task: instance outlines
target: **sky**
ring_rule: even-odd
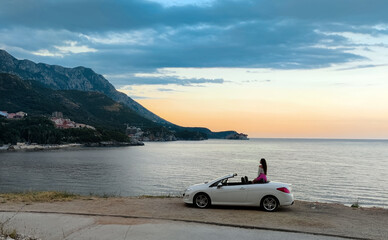
[[[380,0],[218,0],[65,0],[0,0],[0,47],[19,59],[25,59],[68,67],[85,66],[104,76],[120,91],[125,93],[159,116],[178,125],[207,127],[213,131],[232,130],[249,134],[249,137],[290,138],[351,138],[388,139],[388,13],[388,1]]]

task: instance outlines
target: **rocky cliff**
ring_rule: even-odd
[[[16,75],[25,80],[32,80],[37,81],[52,89],[59,90],[74,90],[90,92],[90,91],[102,93],[114,100],[127,106],[141,116],[167,128],[174,131],[186,131],[197,132],[205,134],[210,138],[224,138],[231,134],[238,134],[234,131],[214,132],[206,128],[189,128],[178,126],[163,119],[148,110],[125,94],[117,91],[111,83],[101,75],[94,72],[92,69],[83,67],[67,68],[61,66],[42,63],[36,63],[29,60],[18,60],[5,51],[0,49],[0,73],[7,73]]]
[[[44,64],[45,63],[35,63],[29,60],[18,60],[4,50],[0,50],[0,72],[14,74],[24,79],[26,79],[38,81],[53,89],[62,90],[69,90],[92,91],[103,93],[114,100],[124,104],[142,116],[146,118],[162,125],[169,126],[174,125],[169,122],[159,117],[145,108],[134,100],[123,93],[117,91],[112,84],[101,75],[94,72],[92,69],[83,67],[67,68],[61,66]]]
[[[96,92],[89,92],[73,90],[53,90],[38,82],[29,80],[23,80],[19,77],[15,75],[4,73],[0,73],[0,110],[12,112],[22,111],[27,113],[31,116],[50,116],[52,112],[62,112],[65,117],[77,122],[107,129],[124,131],[125,125],[136,126],[141,126],[145,128],[155,128],[159,130],[158,124],[139,115],[124,104],[116,102],[102,93]]]

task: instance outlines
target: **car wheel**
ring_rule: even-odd
[[[266,211],[271,212],[276,211],[279,205],[279,202],[277,198],[273,196],[266,196],[262,199],[261,204],[261,208]]]
[[[194,198],[194,205],[199,208],[206,208],[210,206],[211,202],[210,198],[207,194],[203,193],[198,193]]]

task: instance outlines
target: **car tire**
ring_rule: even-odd
[[[195,195],[194,198],[193,202],[196,207],[199,208],[206,208],[210,206],[211,205],[211,201],[209,196],[207,194],[203,193],[199,193]]]
[[[266,197],[262,198],[261,203],[260,205],[263,210],[269,212],[273,212],[277,210],[279,206],[279,202],[277,198],[273,196],[264,196]]]

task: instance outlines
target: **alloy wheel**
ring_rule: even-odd
[[[196,196],[195,201],[196,206],[200,208],[205,208],[209,205],[209,201],[210,202],[208,197],[204,194],[200,194]]]
[[[262,206],[265,211],[275,211],[277,209],[278,205],[277,199],[271,196],[267,196],[269,197],[264,198],[262,202]]]

